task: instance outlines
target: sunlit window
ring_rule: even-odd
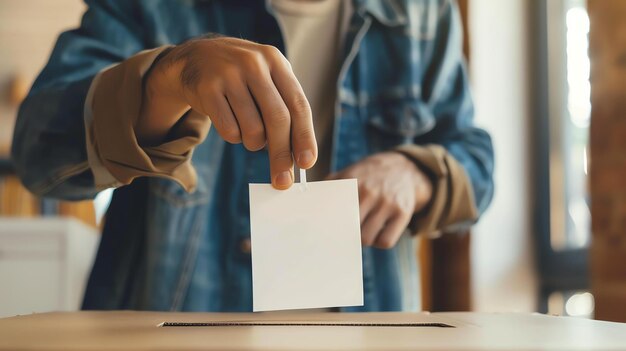
[[[590,97],[590,83],[589,79],[590,65],[588,54],[589,17],[583,0],[567,0],[564,7],[565,15],[565,58],[566,64],[564,92],[565,108],[560,115],[550,117],[561,119],[556,125],[560,127],[555,142],[560,143],[555,150],[561,150],[560,155],[556,155],[559,159],[557,165],[563,168],[556,171],[552,186],[560,188],[553,192],[557,196],[552,200],[563,205],[554,208],[552,221],[551,242],[553,249],[560,250],[586,247],[590,239],[590,225],[591,221],[588,190],[588,140],[591,108]]]
[[[589,126],[591,117],[589,39],[590,21],[587,13],[585,0],[538,0],[534,3],[533,49],[536,50],[533,86],[534,107],[536,112],[533,138],[535,174],[535,206],[534,212],[539,284],[539,311],[562,315],[592,317],[594,308],[593,297],[590,293],[589,268],[589,246],[591,239],[591,221],[588,182],[588,169],[590,162],[588,155]]]

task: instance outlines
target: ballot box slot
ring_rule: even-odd
[[[308,322],[304,323],[294,322],[236,322],[229,321],[225,322],[163,322],[156,326],[161,327],[229,327],[262,326],[294,327],[313,326],[353,327],[399,327],[430,328],[455,328],[454,326],[443,323],[370,323],[348,322]]]

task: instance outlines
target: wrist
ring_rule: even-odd
[[[427,171],[422,168],[423,166],[412,156],[400,150],[393,150],[402,156],[404,160],[406,160],[407,167],[409,167],[414,186],[414,190],[416,195],[415,201],[414,214],[417,214],[423,211],[427,207],[431,200],[433,192],[433,183]]]
[[[161,142],[176,123],[189,109],[189,105],[185,101],[180,84],[179,74],[176,70],[180,71],[179,65],[169,62],[167,55],[173,48],[169,48],[161,53],[144,76],[143,85],[141,107],[139,115],[135,125],[135,132],[140,145],[146,145],[157,144]]]
[[[180,76],[182,69],[182,63],[176,61],[171,54],[177,47],[169,47],[159,54],[145,75],[144,80],[144,93],[152,97],[162,97],[175,98],[183,103],[184,97],[182,91],[182,85],[180,81]]]
[[[416,200],[416,205],[414,211],[415,215],[421,212],[427,207],[431,200],[433,192],[433,186],[432,181],[428,175],[421,169],[417,163],[413,162],[412,163],[416,171],[414,175],[416,180],[415,184]]]

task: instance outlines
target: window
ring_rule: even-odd
[[[590,94],[588,44],[589,21],[583,0],[567,0],[558,15],[565,16],[565,88],[559,93],[564,95],[564,110],[550,115],[550,120],[554,122],[555,133],[551,134],[552,140],[550,152],[552,169],[562,167],[551,175],[551,190],[555,195],[552,199],[551,231],[550,235],[552,249],[559,250],[587,247],[590,240],[590,227],[591,221],[587,181],[587,169],[588,165],[587,150],[591,109]]]
[[[535,198],[536,237],[540,283],[540,311],[558,314],[593,317],[593,297],[589,292],[587,257],[590,240],[591,221],[588,185],[588,140],[591,108],[590,95],[588,44],[589,21],[584,0],[537,0],[532,16],[534,29],[533,38],[535,76],[533,87],[535,104],[534,139],[536,147],[535,154]]]

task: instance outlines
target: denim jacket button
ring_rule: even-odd
[[[249,254],[251,251],[251,240],[249,239],[245,239],[240,241],[240,249],[242,253],[244,253]]]

